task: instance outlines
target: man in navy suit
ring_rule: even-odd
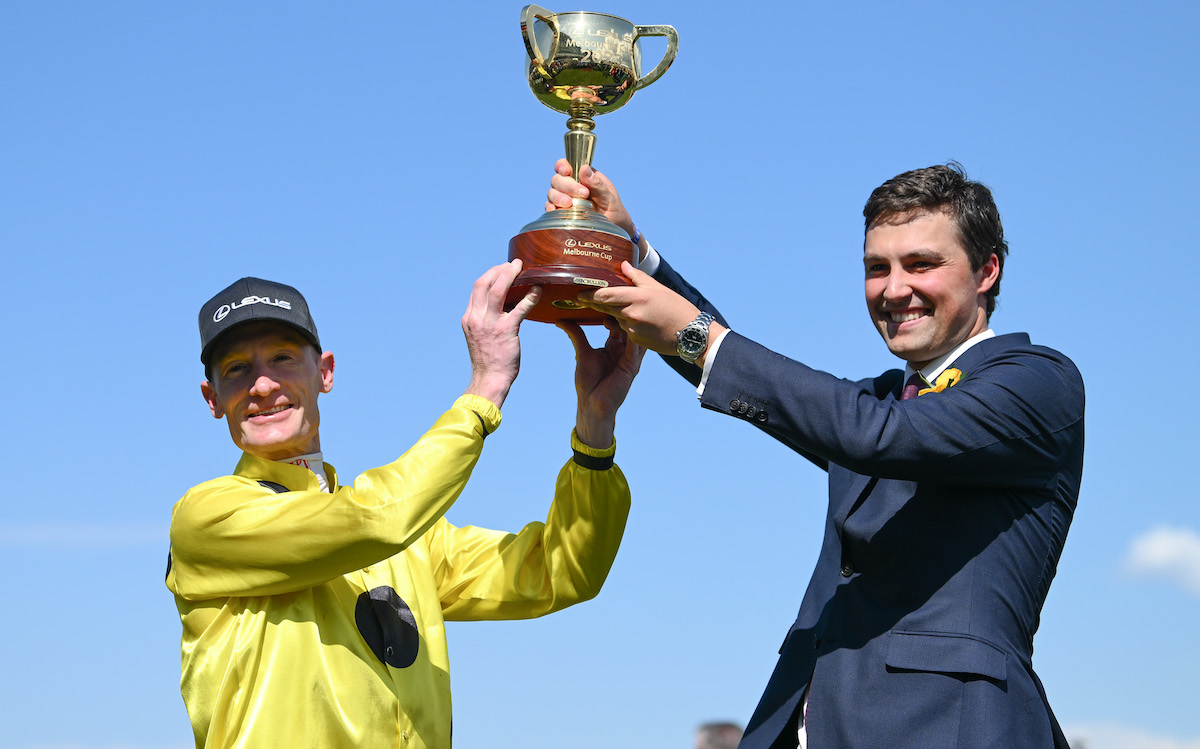
[[[638,243],[640,269],[623,265],[634,285],[584,292],[581,301],[613,315],[636,342],[654,350],[698,388],[702,406],[749,422],[829,472],[829,504],[821,552],[795,622],[789,628],[776,668],[747,727],[742,748],[1019,749],[1068,746],[1032,666],[1032,641],[1078,500],[1084,448],[1084,387],[1072,361],[1022,334],[995,335],[989,326],[1008,248],[990,190],[968,179],[956,163],[903,173],[875,189],[865,207],[865,296],[871,319],[888,348],[906,367],[856,382],[843,380],[782,356],[742,336],[640,236],[611,182],[587,166],[576,183],[565,160],[557,163],[547,207],[566,207],[573,197],[588,198]]]

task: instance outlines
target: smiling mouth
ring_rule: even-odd
[[[286,405],[279,406],[252,414],[248,415],[251,419],[270,416],[292,408],[291,404],[284,404]]]
[[[897,324],[916,320],[931,313],[927,310],[906,310],[902,311],[897,311],[886,313],[890,321]]]

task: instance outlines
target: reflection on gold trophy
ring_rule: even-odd
[[[613,111],[626,104],[635,92],[659,79],[674,60],[678,46],[676,31],[672,26],[638,26],[620,17],[592,12],[553,13],[533,4],[521,11],[521,28],[529,57],[528,82],[536,98],[551,109],[570,115],[564,140],[567,160],[576,176],[584,165],[590,165],[595,151],[594,116]],[[619,269],[623,260],[636,264],[636,251],[628,234],[595,210],[590,200],[574,199],[572,207],[548,212],[524,227],[509,243],[509,259],[521,258],[524,268],[514,283],[507,300],[509,309],[534,286],[543,286],[543,296],[527,318],[548,323],[566,319],[582,324],[601,324],[605,315],[576,304],[575,297],[582,288],[630,285]],[[669,42],[664,57],[650,73],[641,77],[639,38],[646,36],[666,36]]]

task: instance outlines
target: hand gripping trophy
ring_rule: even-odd
[[[528,82],[536,98],[551,109],[570,115],[564,140],[567,160],[576,176],[583,165],[590,165],[595,151],[594,116],[614,111],[628,102],[635,92],[659,79],[672,63],[678,48],[676,29],[670,26],[638,26],[616,16],[590,12],[553,13],[533,4],[521,10],[521,28],[529,57]],[[577,304],[574,300],[581,287],[629,286],[628,280],[618,271],[623,260],[636,264],[635,249],[628,234],[595,210],[590,200],[575,199],[571,208],[548,212],[524,227],[509,243],[509,259],[522,258],[524,269],[516,279],[507,299],[510,308],[534,286],[543,286],[543,296],[527,319],[544,322],[567,320],[582,324],[600,324],[605,315]],[[650,73],[641,77],[639,38],[646,36],[666,36],[669,42],[664,57]]]

